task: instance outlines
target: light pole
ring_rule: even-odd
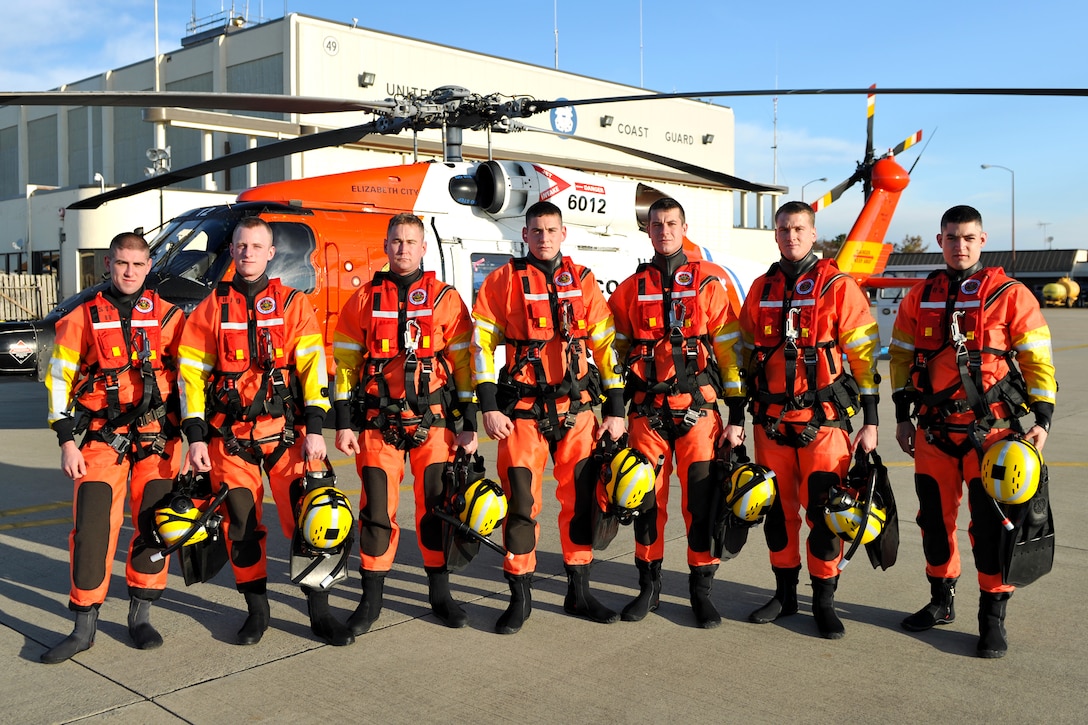
[[[981,164],[982,169],[996,168],[1005,170],[1009,172],[1011,176],[1011,255],[1010,276],[1015,278],[1016,274],[1016,257],[1015,234],[1015,172],[1010,168],[1001,165]]]
[[[814,179],[802,185],[801,197],[801,201],[804,201],[805,195],[805,188],[812,183],[821,182],[827,182],[829,178],[825,177],[819,177],[821,178]]]

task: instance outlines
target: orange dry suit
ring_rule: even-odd
[[[307,297],[264,276],[252,283],[238,277],[223,283],[189,315],[179,354],[185,436],[191,442],[208,439],[213,488],[225,481],[231,490],[226,499],[227,545],[240,591],[263,592],[266,578],[265,527],[262,520],[263,496],[262,468],[267,473],[284,535],[291,538],[295,525],[289,493],[290,483],[304,474],[300,440],[306,434],[321,434],[328,403],[328,378],[323,337]]]
[[[49,420],[62,445],[85,431],[80,447],[86,466],[86,476],[76,481],[73,502],[74,527],[70,535],[71,586],[70,608],[84,611],[104,601],[119,533],[123,522],[126,483],[130,477],[129,504],[135,530],[125,565],[130,595],[149,600],[157,599],[166,585],[167,561],[151,562],[155,507],[170,490],[180,462],[177,396],[175,392],[177,348],[184,320],[181,311],[149,289],[125,296],[112,287],[82,304],[57,322],[55,346],[46,379],[49,401]]]
[[[1024,285],[1006,276],[1002,269],[975,266],[965,271],[942,270],[932,273],[925,282],[912,288],[901,303],[890,347],[890,368],[897,422],[905,422],[916,416],[919,433],[915,441],[915,483],[920,506],[917,520],[922,532],[928,576],[953,579],[960,575],[960,560],[956,537],[956,520],[966,480],[971,518],[969,530],[980,586],[986,592],[1010,591],[1013,587],[1001,583],[999,553],[1002,525],[996,509],[980,483],[980,452],[993,442],[1023,428],[1018,419],[1032,410],[1037,425],[1049,430],[1056,394],[1050,332],[1033,295]]]
[[[550,451],[561,509],[558,523],[565,564],[582,565],[592,562],[592,514],[597,480],[593,467],[584,465],[592,452],[598,424],[591,408],[605,398],[603,416],[623,415],[622,383],[613,346],[615,332],[610,312],[592,271],[559,255],[546,262],[529,255],[497,268],[485,279],[477,295],[473,312],[475,321],[472,345],[472,371],[482,412],[501,411],[511,417],[515,432],[498,443],[498,472],[510,504],[504,530],[506,547],[516,556],[503,562],[507,573],[519,575],[535,571],[535,551],[539,528],[536,521],[542,506],[543,473]],[[496,351],[505,344],[506,366],[496,371]]]
[[[362,569],[369,571],[389,571],[395,558],[400,530],[396,516],[406,456],[410,458],[415,485],[415,525],[425,567],[444,567],[441,522],[429,512],[443,501],[443,468],[452,458],[456,430],[475,430],[476,412],[472,393],[469,345],[471,326],[468,310],[455,289],[436,279],[434,273],[418,271],[404,276],[382,271],[350,298],[340,314],[333,344],[337,367],[334,402],[338,429],[361,428],[360,452],[355,459],[362,484],[359,512]]]
[[[741,321],[747,355],[746,380],[753,419],[756,461],[776,472],[779,493],[764,525],[773,568],[800,567],[799,535],[802,506],[811,530],[807,541],[809,573],[820,579],[836,577],[842,542],[827,527],[821,510],[830,486],[843,480],[850,464],[850,418],[862,409],[865,425],[877,425],[878,381],[875,366],[878,349],[878,328],[870,313],[868,298],[851,277],[839,271],[833,260],[819,260],[812,254],[797,262],[781,260],[755,282],[743,306]]]
[[[645,561],[662,560],[669,486],[674,454],[681,487],[682,509],[688,535],[688,563],[694,567],[719,563],[710,553],[711,498],[715,484],[710,475],[716,444],[722,433],[722,424],[716,400],[724,395],[731,412],[730,421],[743,424],[743,398],[738,363],[740,349],[739,310],[732,305],[724,282],[698,260],[689,261],[682,250],[668,257],[655,256],[651,263],[641,265],[632,276],[620,284],[609,300],[616,324],[616,350],[627,371],[626,389],[630,404],[629,444],[655,461],[665,456],[648,509],[635,520],[636,558]]]

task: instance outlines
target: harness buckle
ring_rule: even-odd
[[[228,455],[235,456],[240,456],[242,452],[242,446],[236,437],[232,434],[229,438],[224,438],[224,448]]]
[[[683,426],[690,428],[696,424],[701,416],[699,410],[690,407],[683,415]]]
[[[107,428],[103,428],[101,433],[104,441],[119,454],[123,454],[127,452],[130,447],[130,442],[129,438]]]

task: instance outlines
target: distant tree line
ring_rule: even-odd
[[[820,254],[825,258],[834,258],[845,241],[847,235],[843,233],[831,239],[818,239],[814,245],[814,251]],[[902,241],[895,244],[893,251],[897,253],[918,253],[927,251],[929,242],[924,242],[922,237],[917,235],[905,235]]]

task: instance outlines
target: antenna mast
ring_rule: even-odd
[[[558,0],[553,0],[553,13],[554,35],[554,66],[557,71],[559,68],[559,43],[558,20]]]

